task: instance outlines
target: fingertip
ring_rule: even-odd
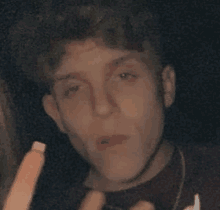
[[[91,195],[90,193],[91,199],[99,200],[100,201],[104,201],[105,200],[105,196],[103,192],[97,191],[91,191]]]
[[[46,148],[46,144],[45,144],[41,142],[36,141],[32,144],[32,148],[30,149],[35,150],[42,152],[43,153],[44,153]]]
[[[81,208],[79,209],[84,210],[94,210],[92,209],[96,210],[101,209],[105,202],[105,196],[103,192],[97,191],[90,191],[86,196],[86,197],[82,204],[81,203]]]
[[[136,204],[138,205],[136,205],[132,208],[129,210],[155,210],[154,205],[152,203],[145,201],[140,201]]]
[[[194,210],[194,207],[193,206],[189,206],[184,209],[185,210]]]

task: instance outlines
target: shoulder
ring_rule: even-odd
[[[192,177],[196,177],[202,180],[205,179],[206,181],[209,180],[215,180],[220,179],[220,146],[218,145],[214,145],[208,144],[206,145],[197,145],[182,147],[180,147],[180,150],[182,150],[184,156],[186,167],[186,173],[188,172]]]
[[[208,144],[209,145],[198,145],[183,147],[181,149],[184,155],[186,168],[186,180],[185,184],[186,190],[191,191],[195,194],[199,194],[201,205],[201,209],[219,209],[220,205],[220,199],[219,201],[220,193],[220,146]]]
[[[205,170],[215,169],[216,172],[220,172],[220,145],[216,145],[208,144],[206,145],[191,145],[183,147],[180,147],[180,150],[182,150],[187,163],[193,165],[199,165],[202,166],[198,168]]]

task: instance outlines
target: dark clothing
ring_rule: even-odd
[[[179,149],[183,152],[186,168],[185,172],[186,172],[183,188],[177,209],[182,210],[188,206],[194,204],[194,198],[195,194],[199,194],[199,197],[201,206],[201,210],[220,210],[220,147],[185,147]],[[174,204],[175,204],[182,178],[182,165],[181,156],[176,146],[171,160],[161,172],[151,180],[132,188],[125,190],[114,192],[105,192],[108,208],[105,209],[111,209],[111,206],[118,207],[113,209],[128,209],[136,204],[138,201],[143,200],[149,201],[154,204],[157,210],[164,210],[173,209]],[[76,184],[73,186],[58,186],[47,193],[47,196],[37,197],[32,203],[31,210],[70,210],[78,209],[80,204],[88,191],[91,189],[85,187],[81,184]]]

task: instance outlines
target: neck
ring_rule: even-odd
[[[171,159],[174,150],[174,146],[169,143],[168,141],[164,140],[161,145],[150,166],[138,179],[134,179],[134,181],[127,183],[115,182],[99,176],[91,170],[90,171],[89,175],[86,180],[84,184],[88,187],[95,189],[93,190],[104,191],[109,191],[113,192],[114,191],[118,191],[128,189],[134,187],[151,180],[154,177],[160,172],[164,169]]]

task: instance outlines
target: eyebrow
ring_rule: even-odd
[[[117,67],[128,60],[132,59],[133,57],[134,59],[134,53],[130,53],[126,55],[116,59],[112,61],[108,64],[106,65],[111,65],[115,67]]]
[[[109,71],[105,74],[107,75],[111,75],[114,70],[120,65],[127,61],[128,60],[132,59],[134,55],[133,54],[135,53],[129,53],[128,55],[122,56],[116,59],[115,59],[107,64],[105,65],[108,66]],[[64,80],[80,78],[82,77],[80,75],[83,73],[74,72],[70,72],[72,73],[65,74],[67,75],[55,76],[55,83],[59,81]]]
[[[68,73],[70,74],[60,76],[55,78],[55,83],[57,81],[66,80],[72,78],[72,79],[76,78],[76,74],[74,73]]]
[[[133,58],[135,58],[134,55],[134,53],[130,53],[126,55],[116,59],[107,64],[108,66],[108,72],[106,73],[106,77],[110,77],[115,70],[116,68],[117,70],[118,66]]]
[[[58,82],[59,81],[71,79],[81,78],[81,75],[84,74],[86,73],[84,73],[72,72],[65,75],[55,76],[54,83]]]

